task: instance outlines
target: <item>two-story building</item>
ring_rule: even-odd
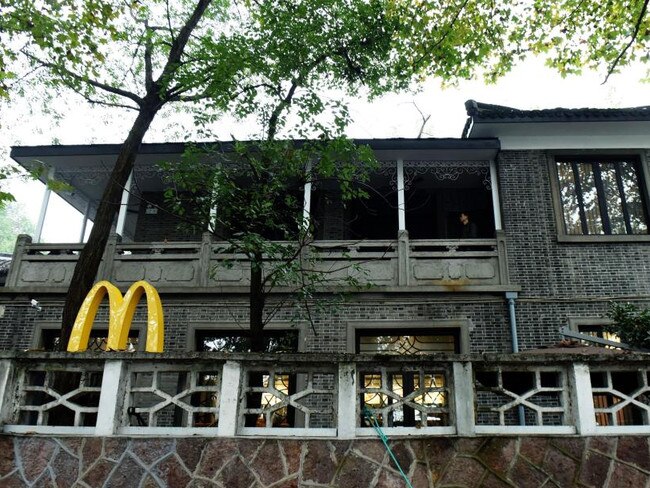
[[[473,466],[486,487],[493,478],[504,486],[516,485],[518,477],[567,486],[596,486],[611,482],[614,471],[650,480],[648,442],[643,460],[630,460],[622,447],[642,442],[621,436],[615,449],[607,439],[587,443],[586,436],[650,433],[650,365],[643,355],[629,355],[626,362],[611,354],[509,355],[557,343],[563,328],[599,335],[611,301],[650,303],[650,163],[650,108],[521,110],[467,101],[468,120],[460,139],[406,139],[358,140],[373,150],[380,165],[370,177],[370,198],[343,204],[333,186],[307,184],[301,191],[304,216],[312,221],[320,266],[332,272],[322,300],[343,289],[346,298],[313,310],[312,321],[295,320],[294,306],[279,307],[269,325],[269,352],[279,355],[246,356],[249,269],[241,256],[225,255],[224,245],[205,233],[188,233],[173,214],[163,210],[166,184],[158,164],[180,159],[184,144],[145,144],[141,147],[98,275],[125,290],[137,280],[146,280],[158,288],[165,311],[165,356],[157,359],[138,353],[86,354],[82,368],[68,355],[5,353],[2,389],[15,395],[15,403],[4,401],[5,432],[81,434],[110,438],[115,435],[317,436],[350,439],[374,434],[363,407],[372,409],[380,426],[393,435],[462,437],[535,434],[581,436],[574,446],[544,441],[540,460],[525,450],[526,438],[498,445],[517,461],[500,467],[490,453],[458,443],[441,466],[415,444],[402,443],[406,472],[420,487],[457,480]],[[61,308],[81,244],[45,244],[23,235],[18,241],[5,287],[0,292],[0,348],[7,351],[52,349],[60,324]],[[371,465],[373,476],[353,486],[389,486],[387,478],[398,476],[387,459],[363,445],[339,454],[337,444],[328,444],[333,466],[330,478],[309,472],[309,442],[303,441],[301,467],[291,467],[288,442],[272,447],[262,441],[259,448],[282,460],[283,475],[271,482],[255,467],[256,455],[240,452],[213,473],[203,461],[179,463],[187,479],[213,479],[227,487],[224,471],[236,457],[250,475],[245,486],[273,486],[280,480],[335,487],[360,475],[341,459]],[[120,146],[114,145],[14,147],[11,155],[20,165],[46,164],[52,176],[74,188],[61,196],[91,220]],[[147,314],[143,304],[131,329],[130,350],[143,350]],[[143,484],[149,475],[160,485],[161,472],[129,447]],[[107,309],[97,317],[92,348],[105,347]],[[57,373],[76,370],[76,383],[62,391]],[[269,298],[270,308],[292,294],[290,288],[277,288]],[[593,482],[594,466],[608,463],[604,475]],[[371,286],[346,289],[349,276]]]

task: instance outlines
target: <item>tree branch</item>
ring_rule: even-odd
[[[88,103],[92,104],[105,106],[113,108],[122,108],[137,111],[139,111],[139,107],[116,103],[98,100],[92,98],[88,96],[81,95]]]
[[[144,41],[145,45],[144,55],[145,69],[145,87],[148,92],[153,86],[153,77],[152,54],[153,48],[150,30],[149,29],[148,21],[145,20],[144,24],[145,26],[145,37]]]
[[[169,79],[174,71],[176,70],[184,51],[186,45],[192,32],[196,27],[212,0],[198,0],[197,4],[190,17],[180,30],[178,36],[174,39],[165,65],[161,74],[156,83],[159,83],[163,80]]]
[[[604,85],[608,80],[613,73],[624,56],[628,50],[632,45],[638,36],[641,24],[646,13],[648,5],[649,0],[644,0],[642,8],[637,19],[635,27],[630,40],[616,58],[610,65],[608,68],[607,74],[602,84]]]
[[[26,56],[39,64],[59,73],[102,90],[125,98],[131,99],[139,105],[141,105],[143,101],[139,96],[131,92],[85,77],[73,72],[62,66],[52,63],[46,62],[31,54],[25,51],[23,51]]]

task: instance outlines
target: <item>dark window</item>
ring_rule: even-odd
[[[196,332],[196,347],[198,351],[221,352],[250,352],[251,348],[250,339],[250,332],[246,330],[200,330]],[[269,330],[264,332],[266,346],[264,352],[273,353],[286,353],[297,352],[298,346],[299,332],[296,330]]]
[[[106,351],[106,346],[108,338],[108,331],[105,329],[91,329],[87,350],[90,351]],[[53,351],[58,348],[60,331],[59,329],[45,329],[42,331],[41,346],[45,351]],[[129,331],[129,336],[127,340],[127,352],[134,352],[137,350],[139,334],[139,330],[132,330]]]
[[[333,179],[315,182],[311,198],[311,215],[314,228],[314,235],[317,240],[369,239],[373,240],[396,239],[398,228],[396,178],[394,170],[392,174],[371,174],[368,183],[356,183],[352,185],[354,190],[364,192],[366,196],[344,201],[338,180]]]
[[[356,330],[356,352],[364,354],[382,354],[405,355],[431,354],[440,352],[449,353],[460,353],[459,328],[417,329],[407,329],[397,328],[395,329],[384,329]]]
[[[559,158],[556,163],[565,232],[571,235],[621,235],[648,234],[647,215],[639,160],[632,158],[579,158]]]
[[[476,228],[476,238],[494,238],[494,215],[492,203],[492,195],[489,183],[489,167],[471,168],[448,166],[432,166],[422,173],[416,168],[405,166],[405,198],[406,226],[410,239],[454,239],[463,238],[463,227],[459,220],[460,213],[466,213]]]

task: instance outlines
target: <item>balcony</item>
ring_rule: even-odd
[[[498,230],[494,239],[435,240],[410,240],[405,232],[396,240],[340,241],[316,241],[305,251],[319,254],[315,266],[327,275],[327,283],[339,288],[353,277],[361,284],[373,284],[371,290],[392,291],[470,292],[477,291],[495,292],[516,290],[509,282],[507,263],[505,234]],[[136,280],[147,280],[162,291],[172,292],[198,288],[211,291],[247,292],[249,264],[244,256],[226,253],[224,243],[214,242],[207,233],[201,242],[118,243],[116,236],[112,236],[108,243],[97,279],[107,279],[119,286],[127,287]],[[33,244],[29,236],[19,236],[6,284],[7,289],[23,289],[27,286],[33,292],[64,292],[69,284],[82,244]]]
[[[648,399],[650,369],[646,355],[554,355],[551,362],[548,355],[438,355],[434,358],[311,354],[281,356],[203,353],[168,353],[154,356],[140,353],[67,354],[61,353],[4,353],[0,357],[0,394],[4,433],[100,436],[310,437],[348,439],[376,436],[376,426],[390,436],[401,436],[596,435],[650,434],[650,403]]]

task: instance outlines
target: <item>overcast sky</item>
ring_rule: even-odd
[[[650,85],[641,82],[645,69],[639,66],[625,69],[623,74],[613,76],[603,85],[604,75],[592,72],[564,79],[543,66],[540,60],[532,60],[517,68],[494,85],[486,85],[480,81],[465,82],[456,87],[441,89],[439,82],[431,81],[424,84],[420,93],[388,95],[370,103],[356,100],[350,104],[353,122],[347,133],[352,138],[416,137],[422,124],[422,116],[418,110],[430,117],[424,129],[423,137],[460,137],[466,117],[464,102],[469,99],[524,109],[566,107],[570,108],[591,107],[606,108],[650,105]],[[28,107],[21,104],[4,114],[0,131],[0,148],[7,158],[10,145],[121,143],[133,120],[127,116],[113,112],[105,113],[89,107],[78,97],[73,95],[58,100],[61,109],[68,114],[56,122],[47,117],[30,115]],[[67,211],[62,201],[52,198],[44,232],[44,242],[72,242],[77,241],[82,217],[75,211]],[[145,142],[169,142],[183,139],[182,117],[169,115],[156,120],[146,138]],[[44,185],[32,182],[12,184],[10,190],[15,194],[30,218],[37,221]],[[230,139],[231,134],[240,139],[251,137],[251,127],[231,120],[223,120],[217,126],[215,134],[218,139]]]

